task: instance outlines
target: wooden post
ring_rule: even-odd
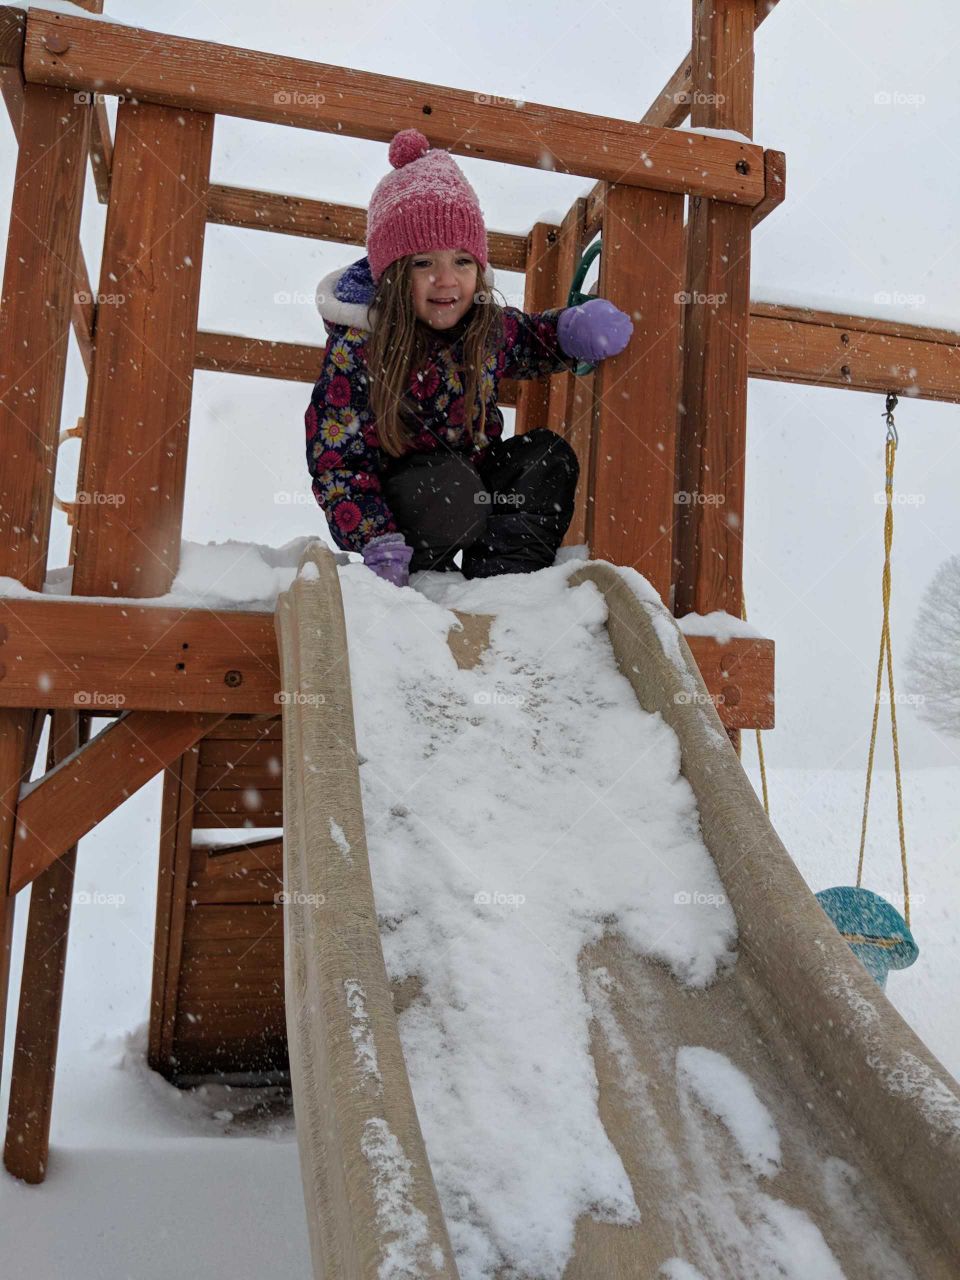
[[[742,598],[742,551],[747,397],[751,210],[695,195],[690,202],[684,354],[684,390],[678,453],[675,614],[725,610],[739,618]],[[752,134],[754,0],[694,0],[692,126],[736,129],[748,136]]]
[[[58,1038],[77,848],[75,843],[35,880],[32,888],[10,1092],[4,1160],[7,1171],[29,1183],[41,1183],[46,1173]],[[86,740],[90,719],[78,716],[74,711],[54,711],[47,753],[47,770],[54,767]]]
[[[41,589],[45,576],[69,326],[76,282],[74,274],[90,123],[89,108],[70,92],[26,84],[0,307],[0,570],[33,590]],[[32,711],[0,711],[0,1064],[2,1056],[10,968],[14,905],[9,888],[17,800],[22,778],[32,763],[29,747],[34,719]],[[0,681],[6,667],[0,661]],[[7,45],[3,57],[12,56]]]
[[[167,593],[178,568],[203,245],[214,117],[151,104],[125,102],[119,106],[97,313],[96,349],[84,444],[85,497],[78,509],[73,594],[152,596]]]
[[[530,231],[527,242],[527,258],[523,310],[529,314],[556,307],[557,267],[559,241],[557,228],[551,224],[537,223]],[[547,425],[550,385],[548,378],[518,382],[515,424],[515,435],[521,435],[537,427]]]
[[[572,373],[560,373],[550,378],[547,424],[573,446],[581,465],[573,518],[564,539],[564,545],[578,545],[586,541],[587,508],[589,495],[593,492],[592,461],[592,435],[594,407],[594,373],[579,377]],[[564,218],[559,231],[556,286],[553,306],[566,307],[571,283],[585,245],[587,199],[582,197],[574,201]]]
[[[667,601],[671,579],[676,421],[681,382],[680,328],[682,277],[683,196],[676,194],[610,186],[603,210],[600,293],[633,318],[634,330],[626,350],[597,364],[595,409],[593,488],[587,512],[587,537],[593,557],[636,568]]]

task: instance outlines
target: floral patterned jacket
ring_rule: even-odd
[[[313,478],[312,491],[326,516],[333,539],[340,548],[359,552],[373,537],[399,530],[381,487],[385,472],[396,461],[379,446],[369,401],[366,368],[366,345],[369,334],[366,304],[373,297],[374,284],[366,257],[348,267],[331,272],[317,287],[317,304],[329,335],[320,372],[305,414],[307,464]],[[407,400],[414,408],[419,428],[409,451],[461,450],[476,465],[503,431],[503,418],[497,403],[499,379],[534,379],[576,367],[578,359],[565,355],[557,344],[557,322],[563,308],[528,314],[509,306],[503,310],[505,341],[500,349],[489,356],[480,377],[480,393],[487,402],[484,434],[475,434],[465,422],[465,400],[462,374],[463,342],[456,325],[448,337],[440,331],[431,336],[426,363],[410,372]],[[483,277],[488,286],[494,282],[489,266]]]

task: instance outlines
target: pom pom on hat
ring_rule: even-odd
[[[397,133],[392,140],[389,147],[389,162],[393,168],[399,169],[410,163],[419,159],[430,149],[430,142],[418,129],[410,128]]]
[[[376,283],[391,263],[405,256],[444,249],[466,249],[474,256],[483,271],[487,269],[488,255],[486,229],[476,193],[448,150],[433,147],[419,129],[409,128],[394,134],[388,153],[392,169],[374,188],[368,207],[366,245],[371,274]]]

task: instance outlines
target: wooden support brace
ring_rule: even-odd
[[[124,714],[42,779],[37,780],[21,799],[17,811],[17,838],[11,872],[10,893],[16,893],[39,876],[99,822],[224,718],[224,714],[133,711]]]
[[[31,1184],[43,1181],[47,1166],[58,1039],[77,850],[76,843],[35,879],[31,893],[11,1080],[4,1157],[7,1172]],[[89,727],[89,720],[73,711],[56,711],[52,716],[46,766],[51,769],[81,746]]]

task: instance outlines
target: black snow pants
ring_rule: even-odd
[[[580,464],[571,445],[549,428],[536,428],[521,435],[494,442],[476,467],[463,452],[444,449],[437,453],[412,453],[390,463],[383,480],[383,491],[406,542],[414,548],[410,571],[454,569],[453,557],[462,548],[462,573],[468,578],[531,572],[551,565],[572,519]]]

